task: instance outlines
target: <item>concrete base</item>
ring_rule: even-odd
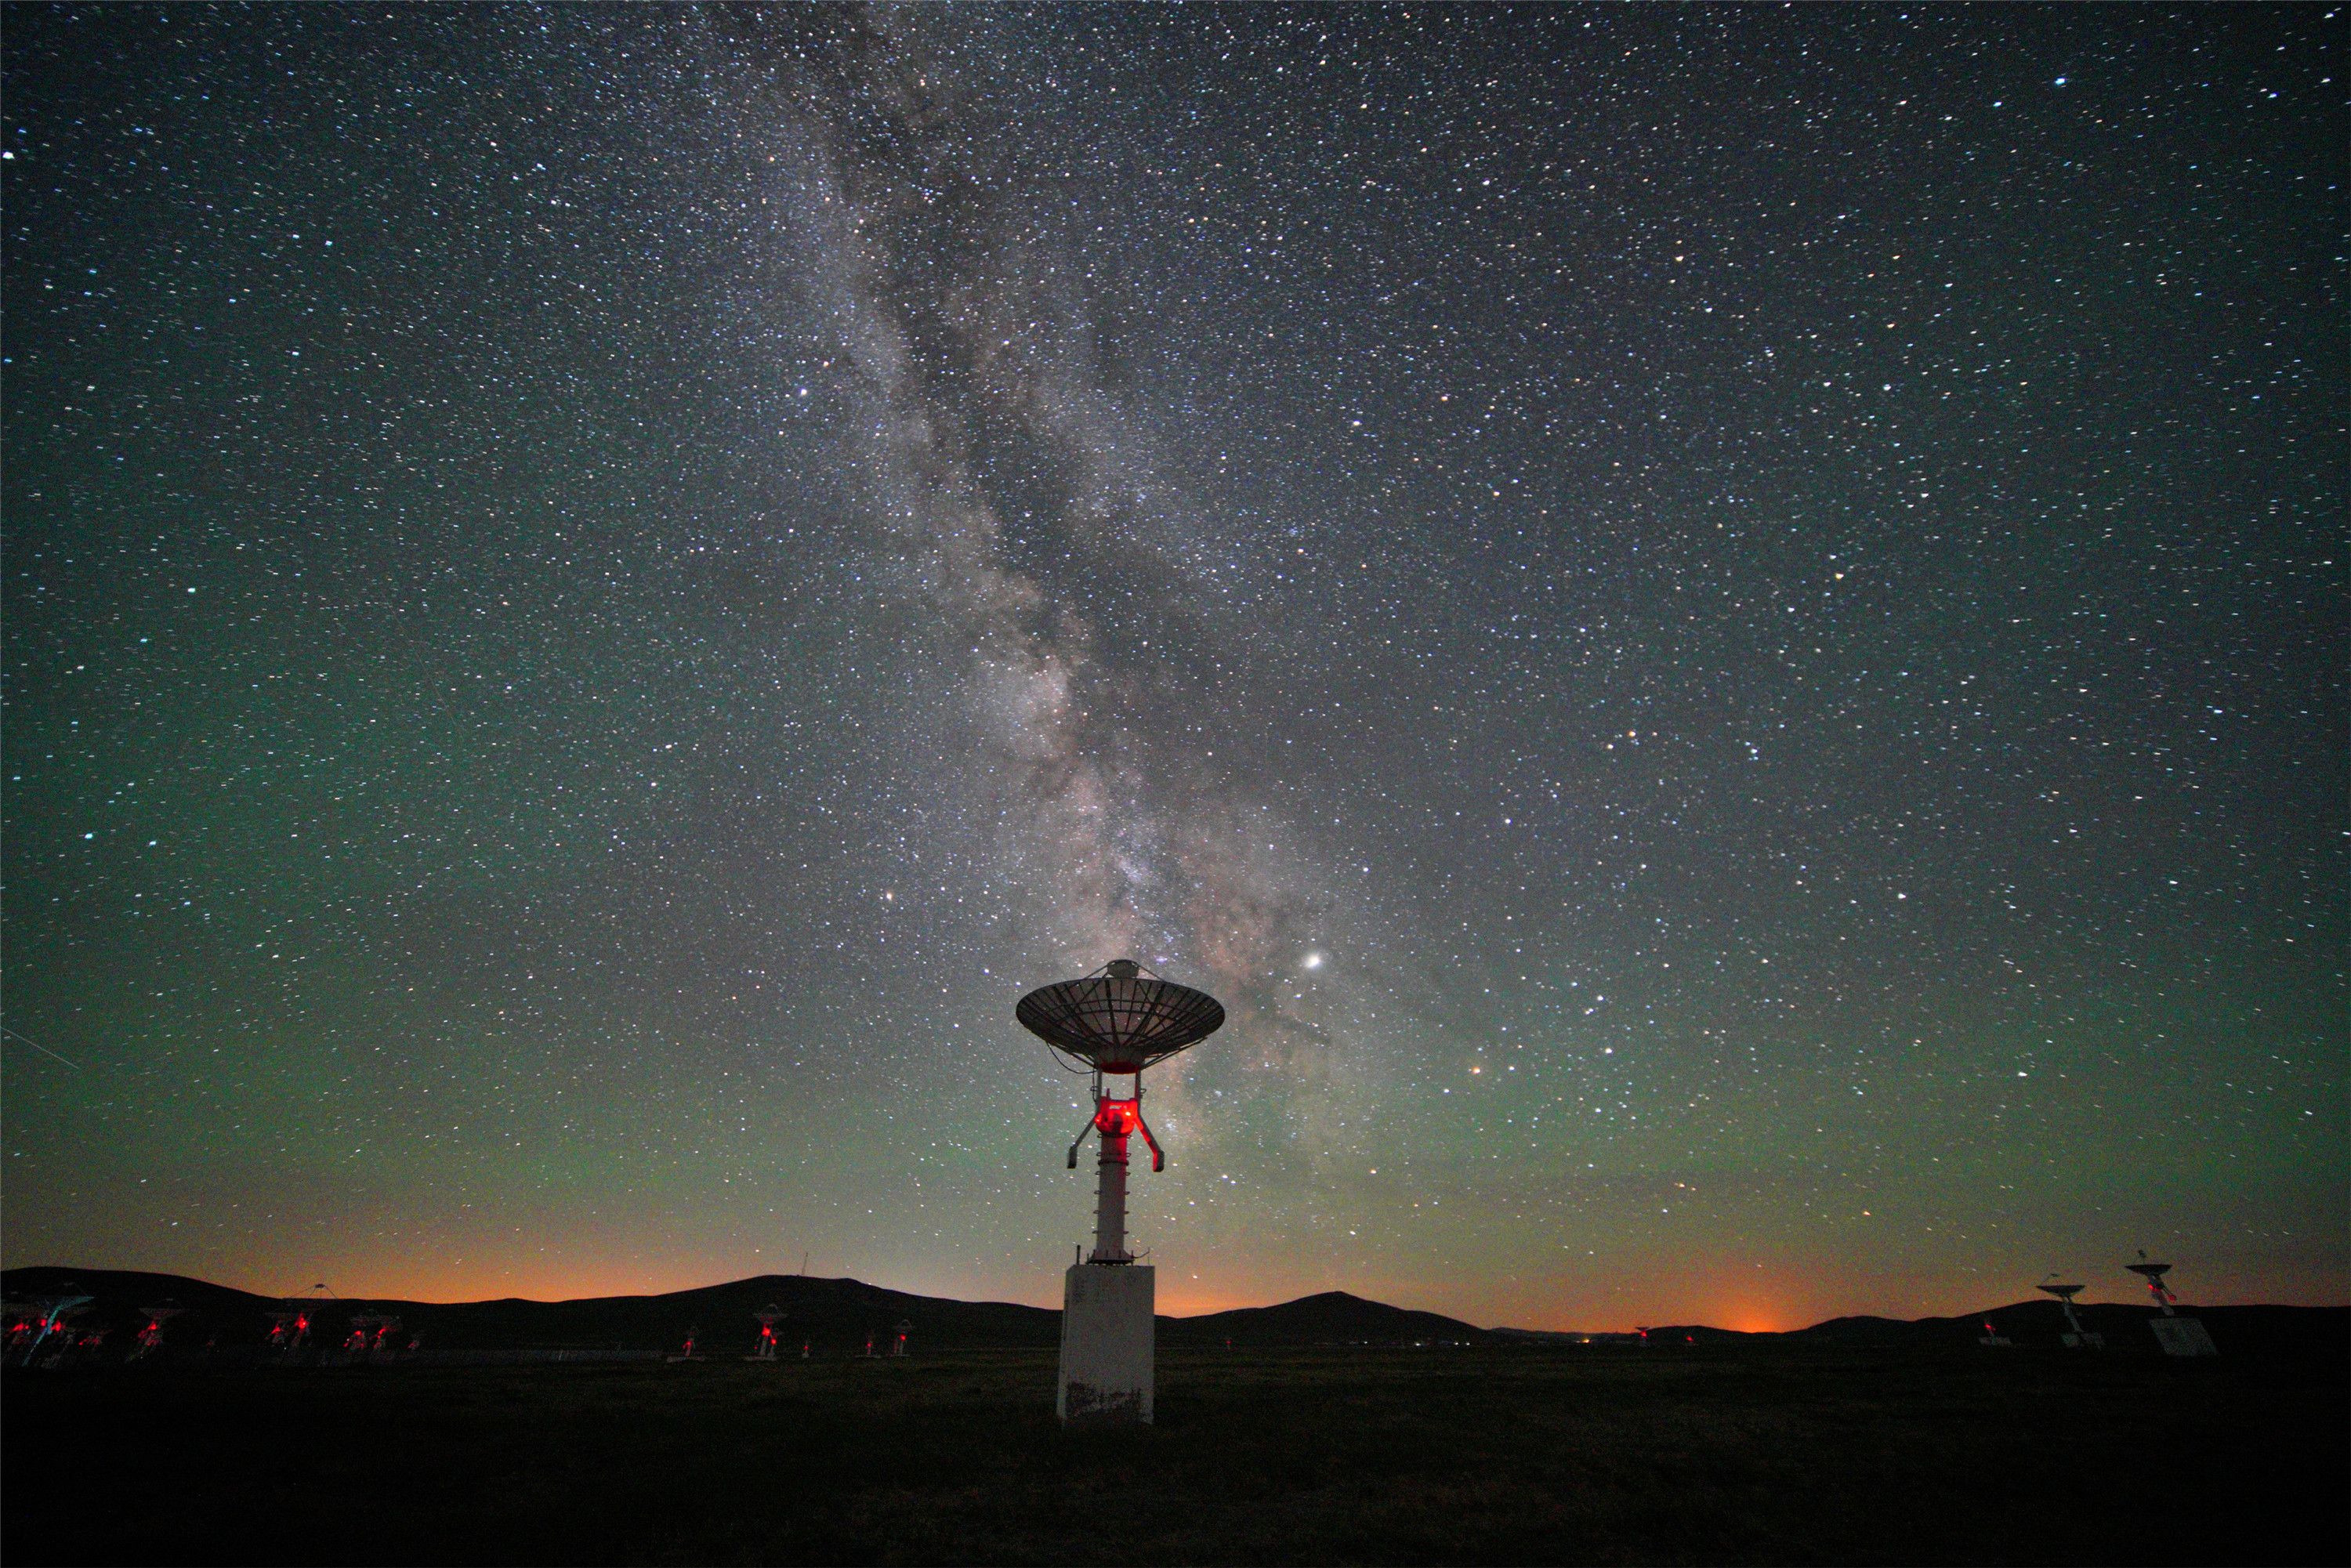
[[[2148,1320],[2149,1327],[2168,1356],[2213,1356],[2220,1353],[2200,1319],[2157,1316]]]
[[[1149,1266],[1079,1264],[1066,1270],[1057,1412],[1064,1423],[1149,1424],[1153,1422],[1155,1270]]]

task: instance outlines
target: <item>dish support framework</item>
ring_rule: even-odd
[[[1092,1074],[1091,1089],[1095,1109],[1093,1114],[1067,1152],[1067,1168],[1076,1169],[1079,1151],[1091,1133],[1099,1136],[1094,1249],[1085,1261],[1098,1265],[1126,1265],[1136,1260],[1127,1250],[1125,1232],[1130,1139],[1138,1132],[1151,1153],[1154,1172],[1165,1170],[1165,1154],[1144,1117],[1142,1070],[1134,1071],[1132,1095],[1121,1099],[1105,1093],[1103,1071],[1097,1067]]]

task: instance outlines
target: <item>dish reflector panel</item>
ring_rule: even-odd
[[[1131,960],[1119,960],[1087,977],[1044,987],[1022,998],[1016,1007],[1016,1020],[1049,1043],[1109,1073],[1134,1073],[1208,1037],[1224,1024],[1226,1014],[1220,1003],[1204,993],[1153,977]]]

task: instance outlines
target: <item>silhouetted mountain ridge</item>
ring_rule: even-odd
[[[515,1298],[452,1304],[373,1297],[313,1302],[314,1343],[338,1343],[355,1312],[390,1312],[402,1318],[402,1333],[435,1349],[676,1347],[695,1329],[703,1348],[716,1355],[748,1349],[757,1333],[751,1314],[772,1303],[787,1314],[777,1328],[789,1355],[806,1343],[813,1354],[843,1354],[907,1321],[914,1347],[1052,1346],[1059,1343],[1060,1312],[1014,1302],[972,1302],[893,1291],[851,1279],[768,1275],[674,1292],[543,1301]],[[1170,1345],[1333,1343],[1488,1343],[1493,1336],[1466,1322],[1331,1291],[1273,1306],[1157,1321],[1160,1343]],[[59,1293],[68,1286],[99,1298],[84,1320],[135,1333],[139,1309],[170,1301],[187,1310],[170,1333],[174,1343],[258,1343],[279,1301],[185,1277],[131,1271],[39,1267],[10,1270],[0,1279],[11,1301]]]
[[[1186,1318],[1158,1319],[1159,1343],[1168,1345],[1322,1343],[1493,1343],[1493,1334],[1466,1322],[1438,1314],[1398,1308],[1332,1290],[1270,1307],[1239,1309]]]
[[[674,1349],[692,1330],[713,1356],[745,1353],[757,1339],[753,1312],[772,1304],[786,1313],[778,1329],[788,1356],[806,1343],[814,1355],[847,1354],[909,1322],[914,1349],[1054,1346],[1060,1338],[1059,1311],[1009,1302],[974,1302],[894,1291],[850,1279],[768,1274],[682,1291],[546,1301],[512,1298],[453,1304],[374,1298],[313,1301],[313,1343],[338,1343],[356,1312],[391,1312],[402,1320],[402,1343],[413,1335],[430,1349]],[[1157,1320],[1159,1343],[1167,1347],[1526,1343],[1535,1338],[1331,1291],[1273,1305]],[[168,1330],[168,1343],[187,1348],[260,1344],[279,1300],[171,1273],[45,1267],[9,1269],[0,1278],[9,1301],[57,1294],[70,1286],[97,1299],[79,1322],[130,1336],[150,1306],[175,1304],[185,1310]],[[1651,1348],[1743,1343],[1854,1347],[1972,1345],[1987,1323],[2019,1345],[2054,1344],[2064,1321],[2056,1301],[2033,1299],[1961,1316],[1904,1321],[1868,1316],[1844,1316],[1785,1333],[1750,1333],[1694,1324],[1649,1329]],[[2339,1354],[2351,1346],[2351,1309],[2251,1305],[2182,1308],[2205,1322],[2223,1351],[2269,1349]],[[2133,1302],[2079,1305],[2083,1324],[2121,1350],[2152,1349],[2146,1323],[2155,1309]]]
[[[1059,1312],[1015,1303],[964,1301],[895,1291],[854,1280],[767,1275],[674,1292],[542,1301],[516,1298],[450,1304],[372,1296],[313,1302],[314,1343],[337,1341],[352,1313],[363,1311],[397,1314],[407,1335],[434,1349],[678,1347],[693,1330],[711,1354],[747,1351],[757,1338],[753,1312],[773,1304],[786,1312],[777,1333],[789,1348],[809,1343],[813,1353],[840,1354],[906,1321],[914,1323],[915,1343],[970,1346],[1055,1344],[1059,1336]],[[191,1312],[171,1330],[174,1342],[203,1343],[200,1334],[225,1345],[258,1343],[267,1333],[266,1314],[278,1301],[176,1276],[46,1267],[12,1270],[0,1277],[10,1301],[59,1292],[70,1281],[99,1299],[90,1321],[122,1320],[172,1294]]]

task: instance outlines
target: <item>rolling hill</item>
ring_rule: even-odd
[[[757,1337],[752,1312],[772,1303],[786,1314],[778,1329],[789,1355],[805,1343],[815,1355],[850,1354],[908,1322],[912,1349],[1049,1347],[1059,1343],[1059,1312],[1010,1302],[973,1302],[893,1291],[850,1279],[768,1274],[682,1291],[549,1301],[513,1299],[445,1304],[380,1298],[313,1302],[313,1344],[339,1343],[355,1312],[397,1314],[402,1334],[434,1351],[655,1351],[677,1348],[692,1331],[707,1354],[747,1353]],[[1330,1291],[1276,1305],[1157,1320],[1159,1343],[1173,1348],[1556,1343],[1570,1336],[1479,1328],[1462,1321]],[[0,1274],[11,1303],[68,1291],[96,1298],[77,1324],[108,1329],[110,1345],[127,1343],[143,1322],[142,1309],[170,1303],[184,1310],[166,1333],[174,1351],[262,1346],[279,1301],[183,1276],[124,1270],[29,1267]],[[1695,1324],[1651,1328],[1646,1344],[1655,1349],[1735,1345],[1832,1348],[1972,1346],[1987,1322],[2017,1346],[2055,1345],[2064,1320],[2055,1301],[2038,1299],[1960,1316],[1914,1320],[1844,1316],[1786,1333],[1748,1333]],[[2351,1347],[2351,1309],[2248,1305],[2183,1308],[2204,1321],[2222,1351],[2343,1354]],[[2110,1349],[2152,1353],[2148,1305],[2098,1302],[2079,1307],[2085,1327],[2106,1335]]]

